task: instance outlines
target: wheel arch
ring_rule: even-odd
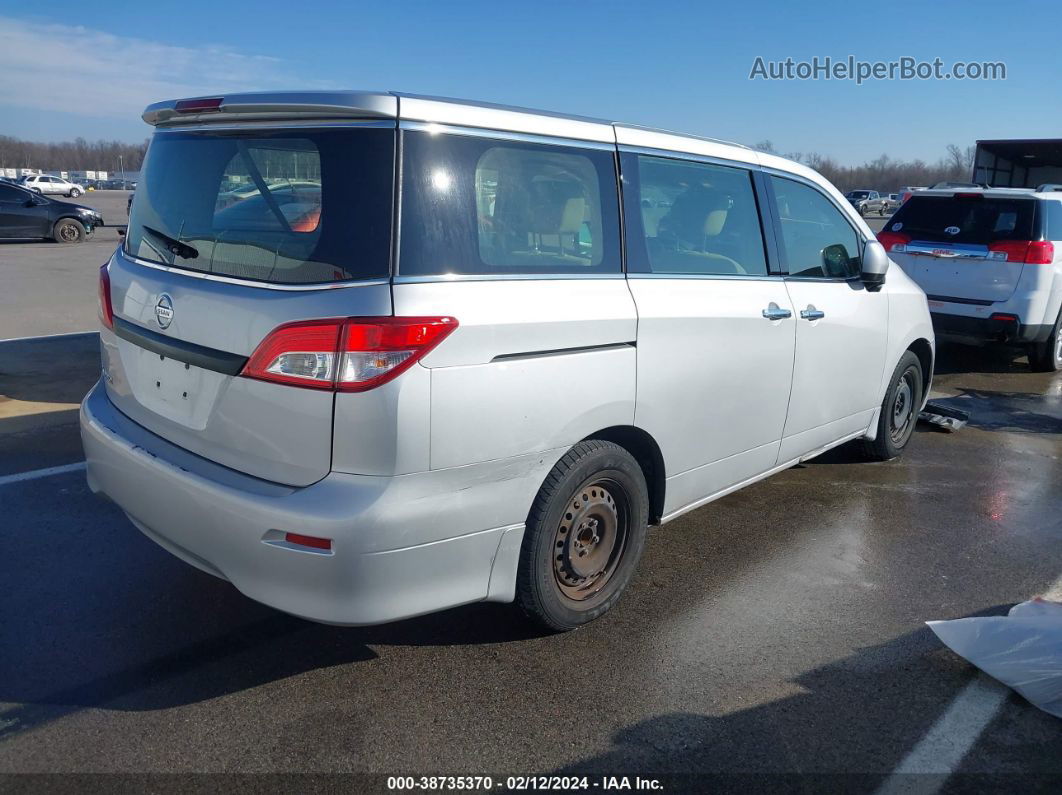
[[[583,441],[594,439],[612,442],[627,450],[639,464],[645,478],[649,496],[649,524],[659,524],[663,512],[666,487],[666,472],[662,452],[656,440],[645,430],[632,425],[618,425],[600,430],[586,437]]]
[[[922,400],[923,406],[928,396],[932,383],[932,379],[934,367],[934,354],[933,347],[927,339],[920,337],[911,342],[904,352],[910,351],[918,358],[921,366],[923,382],[923,391]]]

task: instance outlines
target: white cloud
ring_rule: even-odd
[[[289,64],[278,58],[244,53],[213,45],[195,48],[168,45],[159,42],[111,34],[90,28],[31,22],[0,16],[0,110],[8,112],[14,107],[99,116],[121,115],[136,118],[146,105],[159,100],[236,91],[318,87],[295,76]]]

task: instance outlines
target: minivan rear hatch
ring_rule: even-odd
[[[918,283],[931,299],[984,305],[1007,300],[1013,293],[1028,257],[1036,254],[1032,243],[1038,239],[1036,203],[1032,197],[994,195],[977,192],[928,195],[916,193],[895,213],[878,236],[895,262]]]
[[[125,242],[107,266],[114,334],[104,334],[104,378],[109,396],[119,410],[153,432],[190,451],[234,469],[279,483],[303,487],[325,476],[330,471],[334,392],[254,379],[240,374],[246,361],[269,333],[283,324],[306,319],[387,316],[393,312],[389,287],[395,124],[378,122],[332,125],[266,128],[197,126],[155,132],[134,199]]]

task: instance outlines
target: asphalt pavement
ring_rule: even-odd
[[[90,334],[0,343],[0,773],[214,774],[215,778],[92,779],[96,786],[137,780],[146,787],[304,788],[308,779],[276,779],[275,774],[484,775],[574,774],[662,777],[671,790],[701,787],[874,791],[878,788],[1049,790],[1062,778],[1062,724],[986,679],[936,640],[925,620],[999,614],[1037,594],[1062,592],[1062,375],[1032,374],[1017,351],[941,346],[934,395],[971,412],[970,426],[953,434],[921,426],[902,460],[866,464],[849,445],[653,529],[633,586],[608,616],[572,634],[545,635],[506,605],[476,605],[381,627],[341,628],[313,624],[257,605],[226,583],[181,563],[138,532],[116,507],[89,494],[82,469],[75,406],[99,372],[96,337]],[[386,778],[327,780],[340,788],[385,787]],[[8,777],[4,783],[30,791],[44,780]]]
[[[98,324],[95,297],[97,290],[99,267],[107,261],[120,241],[118,230],[126,225],[127,191],[91,191],[76,199],[54,198],[91,207],[102,212],[105,224],[82,244],[60,244],[53,241],[25,242],[0,241],[0,339],[95,330]]]

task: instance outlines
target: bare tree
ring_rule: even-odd
[[[147,140],[139,144],[132,144],[116,141],[103,141],[89,142],[80,137],[70,142],[46,143],[30,142],[8,136],[0,136],[0,168],[27,168],[39,170],[101,170],[115,172],[121,167],[133,172],[140,169],[147,146]]]
[[[906,186],[928,186],[941,181],[964,181],[970,179],[976,147],[969,146],[964,149],[953,144],[947,147],[946,155],[932,165],[918,159],[907,161],[895,160],[885,154],[858,166],[842,166],[834,158],[816,153],[786,153],[785,157],[800,162],[817,171],[843,191],[858,189],[877,190],[882,193],[895,192]],[[753,147],[760,151],[775,153],[770,141],[762,141]]]

